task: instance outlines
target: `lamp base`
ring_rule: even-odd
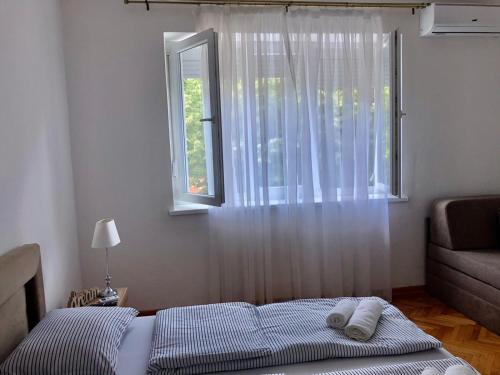
[[[103,297],[111,297],[118,296],[118,295],[117,291],[108,286],[100,292],[100,296]]]

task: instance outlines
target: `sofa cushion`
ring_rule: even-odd
[[[495,249],[464,251],[456,251],[431,244],[429,246],[429,258],[453,268],[494,287],[500,289],[500,249]]]
[[[435,244],[449,249],[460,250],[498,248],[500,236],[498,226],[498,212],[500,208],[500,196],[496,195],[494,196],[485,196],[460,198],[439,200],[434,202],[432,209],[431,228],[431,242]]]

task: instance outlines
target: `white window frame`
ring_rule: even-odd
[[[165,63],[170,144],[172,165],[171,166],[173,190],[174,207],[189,204],[195,204],[213,206],[221,206],[224,201],[224,194],[221,120],[218,67],[217,34],[210,29],[196,34],[176,33],[164,33]],[[206,195],[190,193],[187,188],[187,163],[184,119],[180,54],[185,51],[204,44],[208,47],[208,74],[211,118],[200,119],[201,122],[211,122],[211,142],[206,146],[211,146],[212,162],[207,162],[207,174],[213,175],[213,195]]]
[[[391,198],[402,200],[408,200],[403,192],[402,179],[402,119],[407,114],[403,112],[402,90],[403,86],[402,71],[403,67],[402,62],[402,50],[403,46],[402,39],[402,35],[399,30],[395,30],[390,34],[391,40],[391,120],[391,131],[390,135],[391,149],[391,161],[390,191]]]

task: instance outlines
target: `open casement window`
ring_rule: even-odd
[[[168,101],[174,199],[174,205],[186,203],[194,203],[215,206],[220,206],[224,201],[224,186],[223,181],[221,132],[217,42],[217,34],[212,30],[207,30],[200,33],[188,36],[180,33],[165,33],[165,45]]]

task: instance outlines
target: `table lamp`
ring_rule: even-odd
[[[101,297],[106,297],[117,296],[116,290],[112,289],[110,284],[111,278],[109,271],[109,248],[118,245],[120,242],[120,240],[115,223],[113,219],[105,219],[97,221],[95,228],[92,244],[91,248],[102,248],[106,250],[106,278],[105,276],[106,287],[100,293]]]

